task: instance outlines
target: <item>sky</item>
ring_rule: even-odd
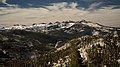
[[[49,22],[64,21],[72,20],[75,21],[79,21],[84,19],[89,21],[99,23],[103,25],[110,26],[120,27],[120,0],[0,0],[0,25],[5,25],[22,24],[29,25],[35,23],[40,23],[45,22],[45,23]]]

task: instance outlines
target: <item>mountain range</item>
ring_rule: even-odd
[[[11,66],[22,67],[30,67],[28,66],[37,67],[48,67],[46,66],[55,67],[63,66],[70,67],[96,67],[96,64],[98,67],[107,66],[114,66],[119,67],[120,63],[120,57],[119,53],[120,47],[120,28],[118,27],[114,27],[104,26],[100,24],[91,22],[89,21],[81,20],[83,21],[68,21],[49,23],[34,23],[33,25],[29,26],[24,25],[16,24],[12,26],[4,27],[0,30],[0,61],[1,65],[9,67]]]

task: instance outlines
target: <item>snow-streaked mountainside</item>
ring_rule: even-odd
[[[89,21],[81,20],[83,21],[76,21],[78,22],[72,21],[65,21],[61,22],[49,23],[35,23],[32,25],[28,26],[24,25],[16,24],[12,26],[8,26],[7,28],[7,26],[2,28],[2,30],[22,30],[35,32],[39,32],[49,34],[54,33],[55,30],[55,32],[58,31],[60,33],[70,34],[74,34],[79,33],[80,34],[81,32],[84,36],[84,34],[87,35],[98,34],[99,35],[100,33],[100,36],[102,32],[103,33],[107,32],[108,33],[118,31],[118,34],[120,32],[120,28],[118,27],[114,27],[104,26],[100,24],[91,22]]]
[[[105,66],[108,67],[119,67],[120,65],[120,28],[118,27],[114,27],[104,26],[97,23],[95,23],[88,21],[83,20],[81,21],[67,21],[51,23],[33,23],[35,24],[29,26],[25,25],[16,24],[12,26],[4,27],[1,29],[0,30],[0,62],[2,66],[9,67],[55,67],[101,67]]]
[[[14,29],[12,30],[24,30],[32,28],[36,28],[36,27],[41,29],[42,27],[43,29],[48,28],[54,26],[59,26],[54,29],[58,29],[69,28],[76,25],[84,25],[92,27],[96,27],[94,28],[98,27],[101,28],[101,25],[96,23],[89,22],[85,21],[79,21],[81,22],[77,21],[79,22],[69,21],[65,21],[67,22],[62,22],[48,23],[36,23],[30,26],[23,25],[19,24],[14,25],[14,26],[5,27],[2,29],[4,29],[8,30],[6,29],[10,30]]]

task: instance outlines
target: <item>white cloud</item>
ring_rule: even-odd
[[[67,8],[73,9],[77,7],[78,5],[78,4],[73,2],[69,4],[67,2],[64,2],[60,3],[52,3],[51,6],[46,6],[46,8],[53,11],[56,10],[69,9]]]
[[[50,10],[57,10],[65,8],[68,6],[68,3],[64,2],[62,3],[54,3],[50,4],[53,6],[46,6],[46,8],[48,8]]]
[[[69,6],[72,8],[75,8],[79,5],[76,3],[72,2]]]
[[[0,3],[3,3],[7,5],[8,6],[13,6],[18,7],[18,6],[13,4],[13,5],[8,4],[6,1],[7,0],[0,0]]]

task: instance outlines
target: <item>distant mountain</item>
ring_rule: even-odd
[[[87,35],[93,35],[94,32],[98,32],[99,34],[97,35],[105,35],[105,33],[108,33],[116,31],[119,33],[120,33],[120,28],[118,27],[110,27],[101,25],[97,23],[95,23],[88,21],[83,20],[81,21],[76,21],[78,22],[70,21],[61,22],[49,23],[34,23],[34,24],[30,26],[22,25],[17,24],[13,26],[4,27],[1,29],[6,30],[22,30],[35,32],[39,32],[52,35],[58,35],[67,36],[71,36],[71,35],[73,36],[76,35],[74,36],[79,35],[79,36],[82,35],[80,36]],[[64,34],[66,35],[63,35]]]

